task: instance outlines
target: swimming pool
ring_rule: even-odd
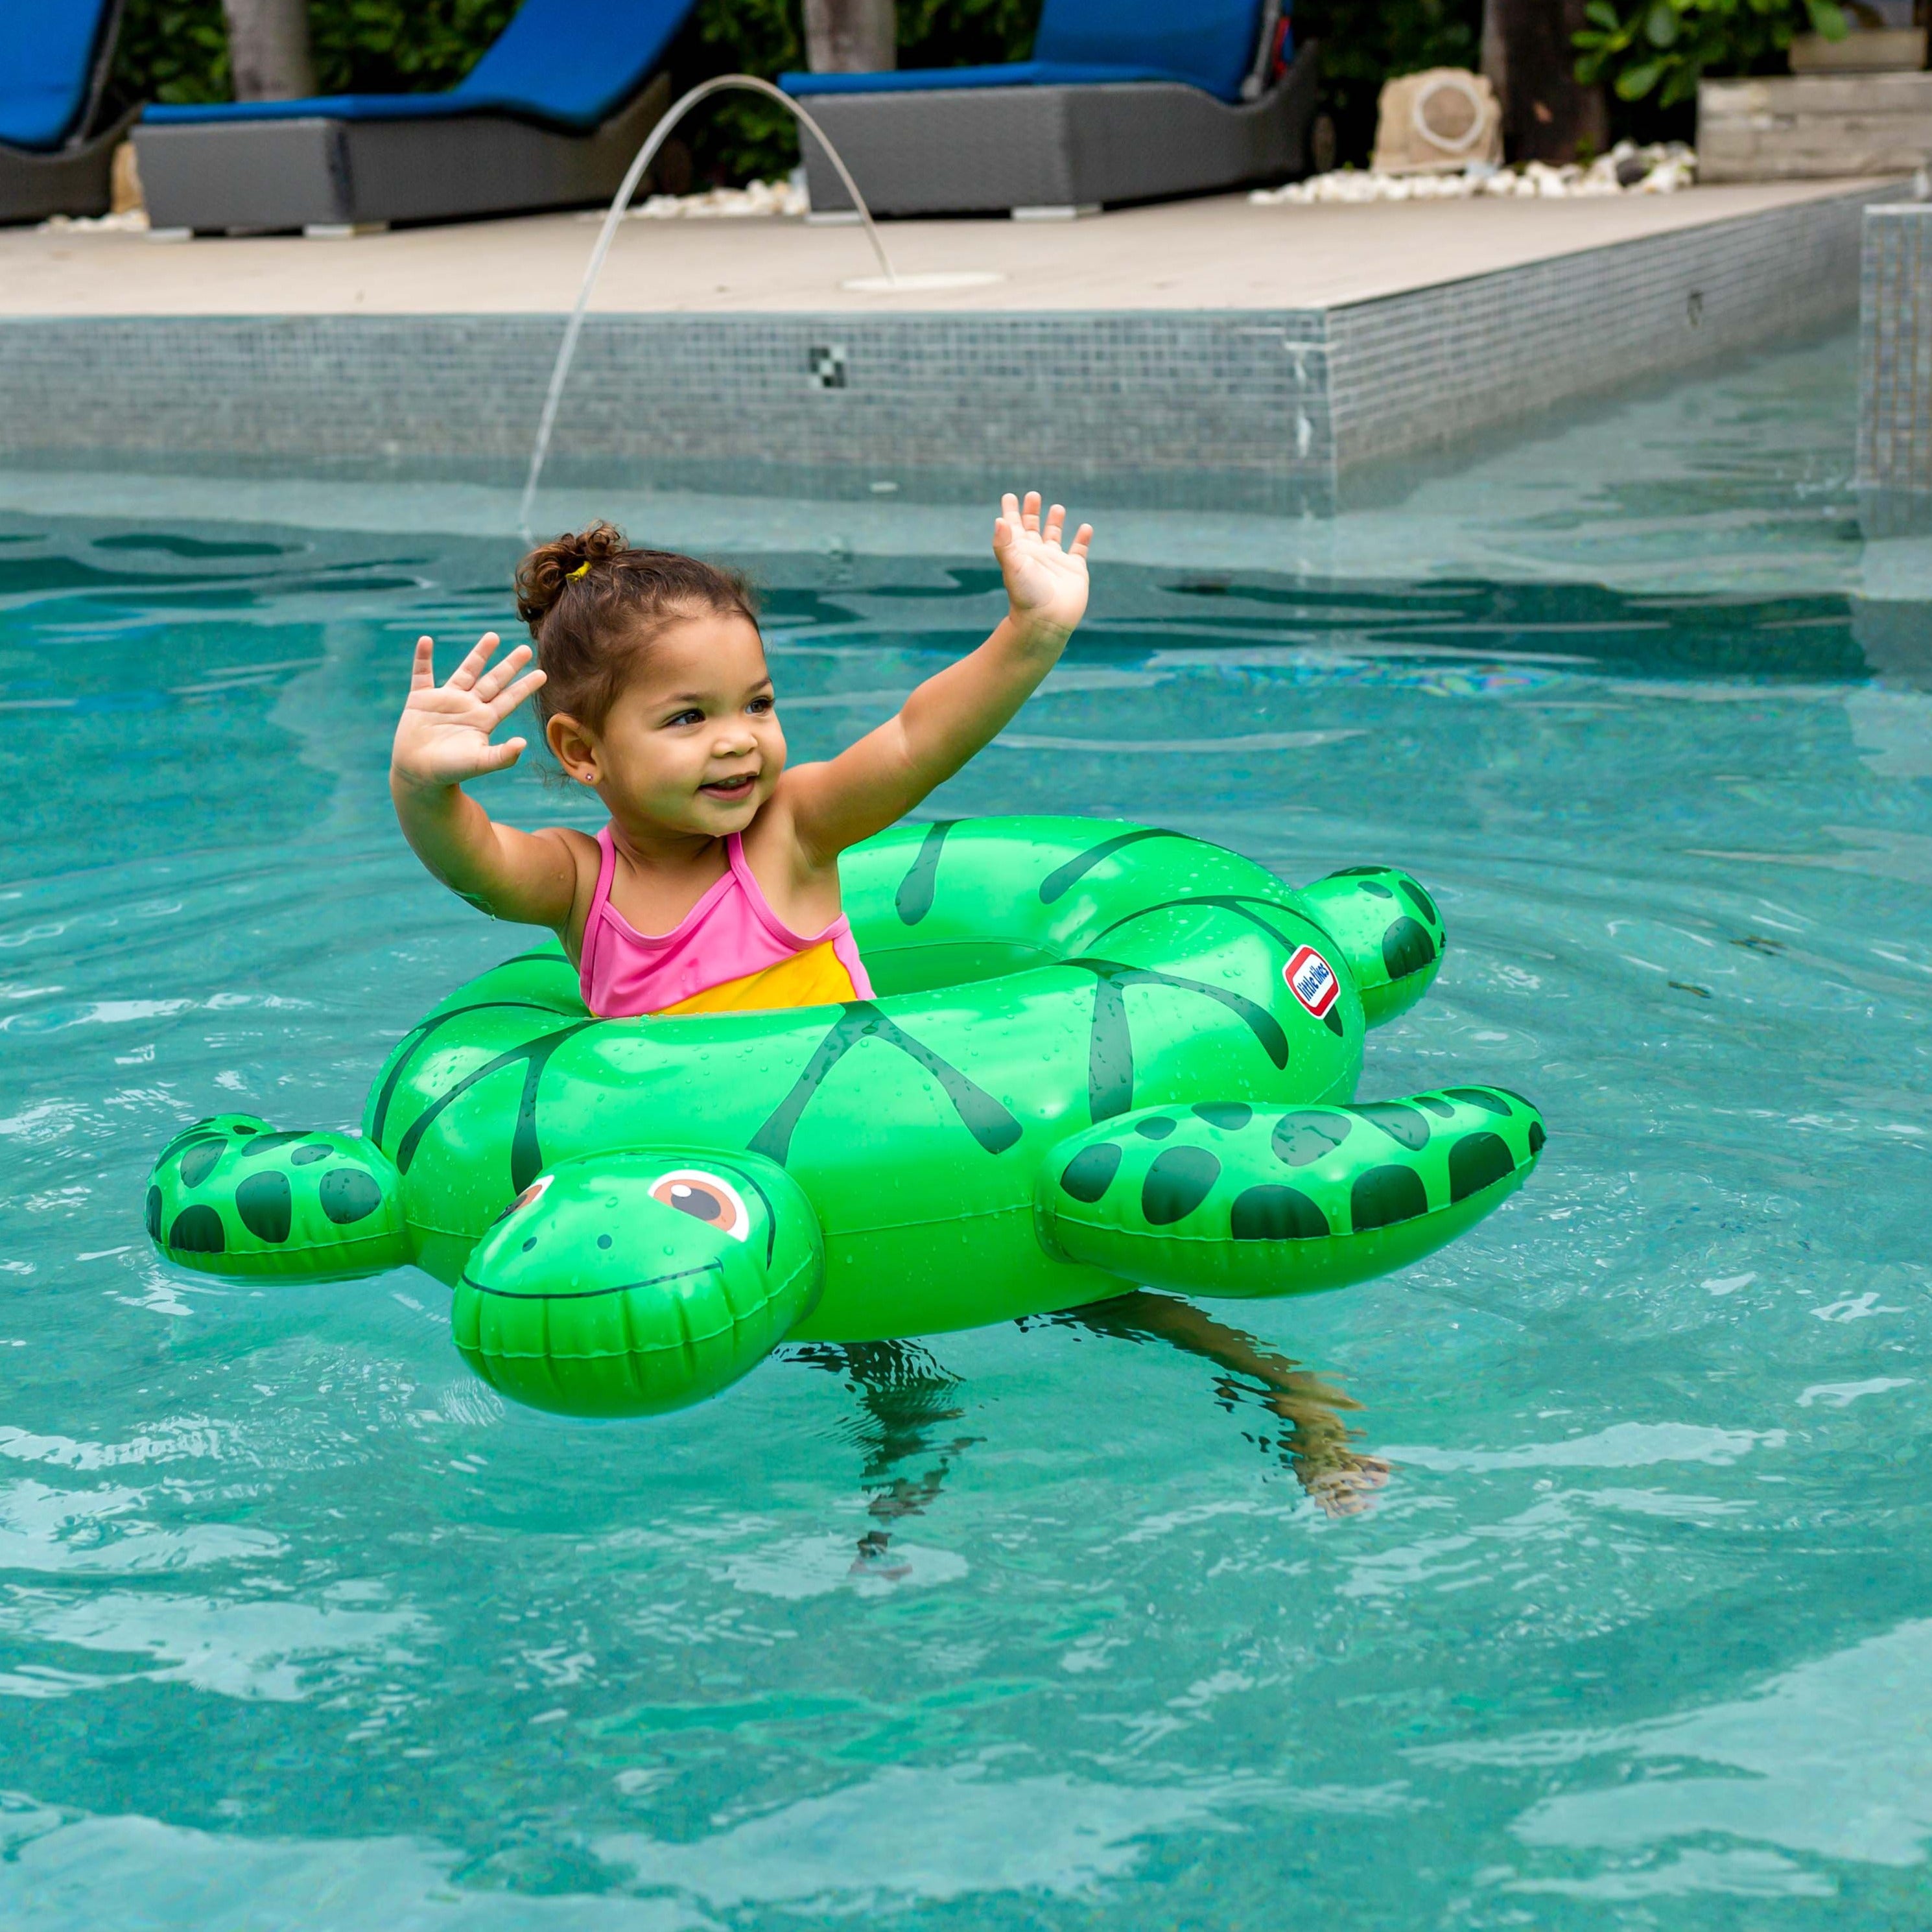
[[[1927,572],[1911,545],[1861,545],[1844,485],[1841,345],[1611,412],[1565,433],[1599,452],[1586,488],[1558,437],[1322,527],[1142,518],[1098,578],[1094,618],[1017,731],[932,801],[934,815],[1034,809],[1153,818],[1232,844],[1294,879],[1379,858],[1411,866],[1442,899],[1452,944],[1437,990],[1370,1042],[1366,1095],[1480,1078],[1533,1094],[1552,1136],[1532,1185],[1474,1234],[1402,1276],[1305,1302],[1215,1306],[1282,1385],[1132,1336],[1052,1322],[772,1363],[722,1402],[648,1426],[586,1426],[505,1408],[454,1357],[442,1291],[422,1276],[261,1292],[171,1274],[142,1239],[139,1188],[158,1143],[217,1107],[348,1126],[387,1047],[435,996],[515,945],[429,883],[394,833],[382,778],[409,640],[506,625],[509,537],[446,536],[405,497],[262,486],[250,523],[211,518],[194,484],[12,479],[0,518],[0,1917],[23,1928],[779,1928],[833,1922],[1042,1928],[1921,1924],[1932,1820],[1932,1621],[1925,1500],[1932,825]],[[646,512],[676,542],[753,532],[794,756],[830,750],[998,614],[972,512],[942,544],[927,513],[662,501]],[[526,772],[495,782],[494,808],[528,820],[582,812]],[[1365,1456],[1391,1466],[1377,1491],[1329,1480]]]

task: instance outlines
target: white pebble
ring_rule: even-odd
[[[1534,160],[1516,168],[1476,165],[1463,171],[1394,176],[1347,167],[1276,188],[1254,190],[1247,199],[1256,206],[1366,204],[1370,202],[1466,200],[1480,196],[1508,198],[1592,198],[1624,193],[1669,194],[1695,184],[1696,159],[1694,151],[1680,142],[1642,146],[1624,140],[1586,168],[1573,164],[1556,166]],[[1617,179],[1619,164],[1640,161],[1646,172],[1628,188]]]

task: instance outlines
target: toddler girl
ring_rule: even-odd
[[[993,535],[1010,610],[985,644],[916,688],[896,716],[830,760],[789,769],[776,696],[748,590],[738,578],[689,556],[629,548],[620,532],[602,522],[532,550],[517,572],[518,604],[536,646],[520,646],[492,667],[499,638],[487,633],[445,683],[435,682],[430,638],[421,638],[392,754],[391,792],[405,836],[430,872],[473,905],[496,917],[551,927],[578,967],[586,1006],[600,1018],[780,1007],[869,997],[871,988],[841,907],[838,854],[901,818],[998,735],[1054,664],[1086,607],[1089,525],[1062,548],[1064,511],[1029,492],[1023,506],[1007,494]],[[526,740],[491,743],[492,730],[533,694],[548,746],[568,777],[597,792],[610,818],[595,838],[568,827],[526,832],[496,823],[460,788],[464,780],[514,764]]]

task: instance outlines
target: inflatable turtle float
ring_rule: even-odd
[[[479,1376],[514,1400],[577,1415],[665,1412],[716,1394],[786,1340],[856,1341],[928,1334],[1094,1303],[1144,1284],[1208,1297],[1270,1298],[1347,1285],[1405,1266],[1463,1232],[1522,1183],[1545,1139],[1537,1110],[1505,1090],[1474,1084],[1353,1105],[1366,1029],[1406,1010],[1433,981],[1445,940],[1436,906],[1404,872],[1356,867],[1295,891],[1252,861],[1179,832],[1079,819],[1020,817],[898,826],[845,856],[844,893],[876,994],[836,1006],[604,1021],[586,1012],[574,969],[554,944],[509,959],[445,1000],[399,1041],[369,1095],[362,1133],[278,1131],[251,1116],[220,1115],[182,1132],[160,1154],[146,1198],[149,1234],[180,1267],[238,1280],[346,1280],[412,1262],[452,1287],[456,1343]]]

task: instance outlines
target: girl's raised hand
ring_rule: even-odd
[[[544,673],[536,670],[518,676],[535,655],[529,645],[520,646],[494,667],[488,662],[501,641],[496,633],[485,634],[444,684],[437,685],[434,674],[432,639],[424,635],[416,645],[410,691],[397,728],[392,749],[392,777],[416,789],[444,788],[514,764],[527,742],[519,736],[497,746],[490,742],[490,732],[544,682]]]
[[[1076,627],[1085,609],[1089,590],[1086,556],[1094,534],[1090,525],[1081,524],[1067,548],[1060,546],[1066,511],[1057,503],[1048,509],[1042,526],[1040,493],[1029,490],[1022,505],[1011,492],[1004,495],[994,535],[994,552],[1002,572],[1014,624],[1030,632],[1053,633],[1061,640]]]

